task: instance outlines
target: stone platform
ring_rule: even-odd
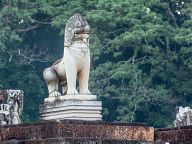
[[[59,122],[54,122],[50,121],[37,123],[28,123],[16,125],[10,125],[0,126],[0,143],[3,143],[14,142],[30,144],[56,144],[60,143],[73,144],[93,144],[98,143],[98,144],[102,142],[108,144],[114,144],[118,142],[120,144],[126,144],[130,141],[135,141],[150,142],[154,141],[154,131],[153,127],[149,127],[143,124],[137,123],[114,123],[95,121],[87,121],[66,120]]]
[[[95,138],[97,139],[81,138],[49,138],[51,139],[47,138],[49,139],[37,140],[26,140],[28,141],[20,140],[8,140],[0,143],[3,144],[155,144],[152,142],[143,142],[127,140],[123,140],[103,139]],[[163,143],[154,143],[157,144],[165,144]]]
[[[102,105],[101,101],[97,101],[96,99],[97,99],[96,95],[67,95],[63,96],[46,98],[45,97],[44,104],[42,105],[40,105],[40,109],[41,117],[42,120],[57,121],[65,120],[69,119],[74,120],[81,120],[94,121],[98,121],[102,120],[101,109],[102,111]]]
[[[140,123],[116,123],[96,121],[90,121],[62,120],[64,121],[57,122],[49,121],[37,123],[26,123],[15,125],[6,125],[0,126],[0,144],[58,144],[62,143],[69,144],[166,144],[164,143],[171,144],[192,144],[192,126],[185,126],[173,128],[165,128],[157,129],[145,125]]]

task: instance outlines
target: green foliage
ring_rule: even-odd
[[[191,40],[190,13],[184,13],[190,9],[191,2],[187,1],[180,2],[180,1],[163,2],[150,0],[148,1],[130,1],[124,2],[111,2],[109,7],[108,2],[99,3],[97,8],[93,11],[87,14],[93,23],[103,23],[99,26],[95,26],[98,38],[95,38],[104,46],[100,46],[100,54],[96,53],[97,59],[94,60],[95,68],[92,72],[94,82],[92,86],[103,101],[113,101],[115,104],[113,109],[106,103],[104,112],[106,120],[110,120],[133,121],[147,122],[149,124],[159,127],[170,125],[174,118],[176,105],[191,105],[191,101],[190,97],[191,93],[190,85],[191,81],[189,77],[191,72],[190,73],[191,60],[189,59],[191,46]],[[110,13],[114,16],[108,17],[109,13]],[[100,15],[100,13],[105,13],[104,15]],[[123,8],[126,4],[127,8]],[[98,17],[94,15],[99,15]],[[115,24],[110,24],[111,22]]]
[[[90,76],[90,88],[93,94],[97,94],[99,98],[103,103],[103,112],[104,120],[111,121],[116,121],[143,122],[156,127],[162,127],[171,125],[175,115],[175,106],[184,105],[192,106],[191,90],[192,82],[191,78],[192,62],[191,58],[192,50],[192,36],[191,32],[192,24],[192,3],[188,0],[179,1],[179,0],[166,1],[154,0],[141,1],[137,0],[121,0],[117,1],[111,0],[95,0],[91,1],[83,0],[75,0],[71,1],[63,0],[37,0],[33,1],[29,0],[2,0],[0,3],[0,48],[1,52],[0,57],[0,69],[1,71],[0,88],[12,88],[23,89],[25,92],[25,108],[23,117],[24,121],[34,121],[38,119],[38,106],[47,94],[47,90],[42,79],[42,72],[45,67],[50,65],[53,61],[62,57],[63,49],[63,39],[64,29],[67,19],[75,13],[79,13],[87,17],[92,29],[90,41],[90,47],[92,54],[92,70]],[[41,55],[42,51],[46,51],[45,55]]]

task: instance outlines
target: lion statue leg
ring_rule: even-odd
[[[90,60],[88,60],[87,63],[79,73],[78,77],[79,77],[80,90],[80,94],[87,95],[91,94],[91,93],[88,88],[89,73],[90,69]]]
[[[61,81],[61,83],[60,83],[62,87],[62,94],[65,95],[67,94],[67,90],[68,88],[66,79],[65,81]]]
[[[50,68],[46,68],[43,73],[43,76],[45,80],[48,87],[49,95],[49,97],[54,97],[62,95],[58,92],[58,86],[59,82],[56,72],[53,68],[49,67]]]
[[[67,91],[67,95],[77,95],[78,93],[78,91],[76,89],[76,84],[77,72],[76,59],[74,59],[74,58],[68,50],[67,49],[69,48],[65,48],[64,53],[64,57],[65,61],[64,59],[65,63],[64,63],[66,74],[67,82],[67,86],[68,90]]]

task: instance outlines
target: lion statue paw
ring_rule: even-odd
[[[61,93],[57,91],[54,91],[50,93],[49,96],[50,97],[54,97],[61,96]]]
[[[67,95],[77,95],[78,93],[78,91],[76,90],[68,90],[67,93]]]
[[[91,92],[89,90],[85,90],[83,91],[79,94],[86,95],[91,95]]]

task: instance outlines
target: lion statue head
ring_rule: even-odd
[[[76,15],[71,16],[67,22],[66,24],[65,31],[65,38],[64,45],[66,46],[70,46],[73,42],[75,37],[79,34],[89,34],[90,32],[90,27],[87,21],[83,16],[79,14],[74,14]]]

